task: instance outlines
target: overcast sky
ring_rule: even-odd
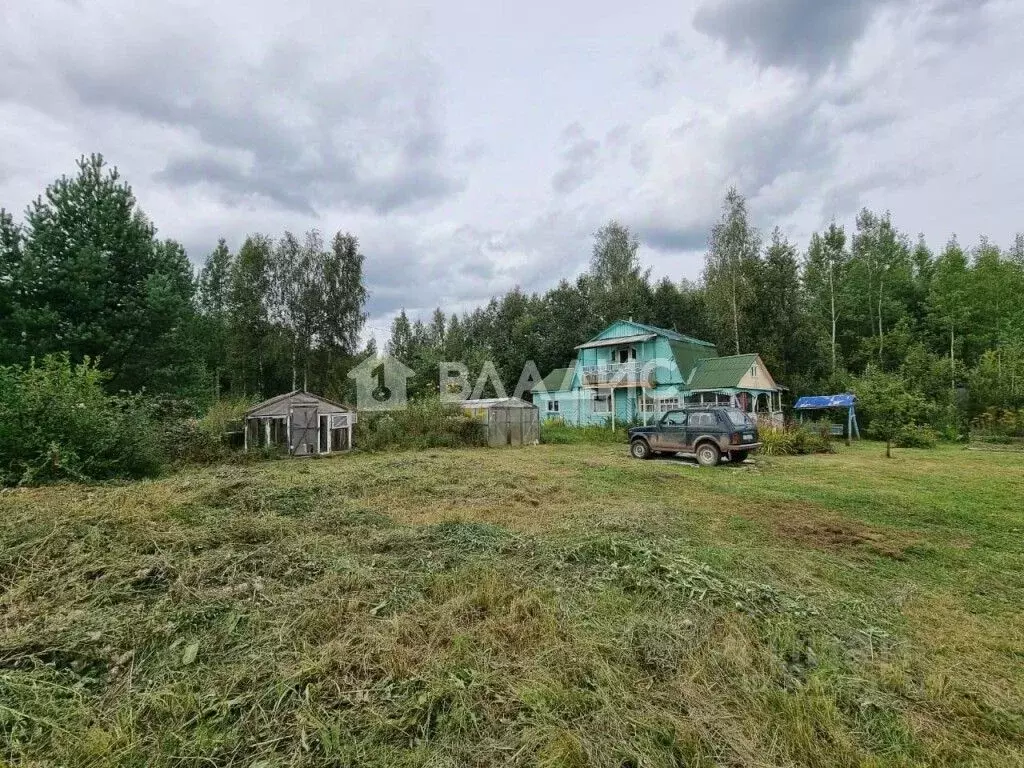
[[[595,229],[615,217],[641,235],[645,264],[674,279],[699,276],[707,234],[730,184],[746,195],[758,226],[780,226],[803,247],[810,233],[833,219],[850,223],[860,206],[891,211],[898,227],[940,246],[954,232],[967,244],[983,233],[1003,244],[1024,227],[1024,2],[1017,0],[696,0],[621,3],[596,0],[489,2],[295,1],[0,0],[0,205],[18,212],[82,153],[100,152],[120,168],[162,236],[178,239],[198,264],[222,235],[236,248],[248,232],[352,230],[365,251],[372,326],[384,328],[400,306],[424,316],[433,306],[464,310],[514,286],[540,291],[585,268]]]

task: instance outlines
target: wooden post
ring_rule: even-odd
[[[268,447],[271,445],[271,424],[269,418],[264,421],[264,432],[265,446]]]
[[[347,437],[347,446],[348,450],[352,450],[352,439],[353,425],[350,416],[348,420]]]
[[[329,455],[332,451],[333,423],[333,415],[328,415],[326,418],[328,419],[327,442],[327,452]]]
[[[243,421],[243,448],[244,452],[248,452],[248,443],[249,423],[249,419],[245,418]]]
[[[615,430],[615,413],[616,409],[615,394],[615,389],[613,386],[610,390],[611,416],[612,419],[611,426],[613,433]]]

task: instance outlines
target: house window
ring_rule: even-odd
[[[665,412],[679,408],[679,397],[671,397],[669,398],[664,398],[660,400],[659,409],[661,412]]]
[[[620,364],[624,364],[636,359],[636,350],[633,346],[628,348],[622,348],[613,353],[613,359]]]
[[[755,363],[754,365],[752,365],[750,370],[750,374],[753,378],[757,378],[757,367]]]
[[[555,400],[548,400],[547,403],[547,411],[550,413],[559,413],[559,401]]]
[[[593,413],[611,413],[611,398],[610,394],[601,394],[599,393],[595,395],[593,403]]]
[[[642,412],[653,413],[658,411],[658,402],[655,398],[646,396],[641,399],[641,408]]]

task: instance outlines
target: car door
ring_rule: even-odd
[[[657,450],[672,451],[677,452],[685,449],[687,416],[686,412],[679,411],[667,413],[661,422]]]
[[[715,413],[707,411],[699,411],[690,413],[685,436],[685,448],[679,450],[693,451],[697,440],[703,435],[707,435],[716,431],[717,421]]]

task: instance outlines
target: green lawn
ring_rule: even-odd
[[[841,449],[834,455],[767,459],[707,471],[678,460],[633,461],[623,445],[576,445],[384,454],[232,465],[182,472],[158,481],[103,487],[68,486],[0,491],[0,763],[36,765],[287,766],[786,766],[1024,765],[1024,455],[961,450],[899,451],[888,461],[877,443]]]

